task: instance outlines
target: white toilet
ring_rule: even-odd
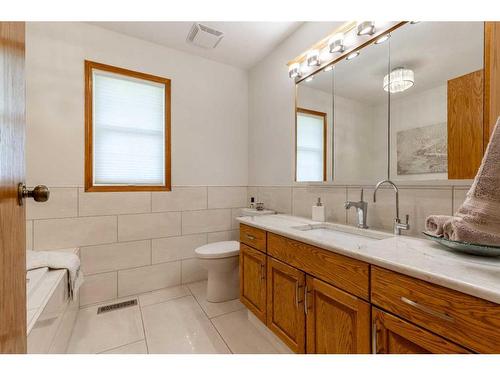
[[[239,249],[240,245],[238,241],[224,241],[220,242],[212,243],[196,248],[195,252],[201,264],[208,271],[207,302],[222,302],[238,298],[239,294]]]

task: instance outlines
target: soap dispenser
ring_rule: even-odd
[[[325,208],[322,203],[320,198],[319,199],[319,196],[316,204],[312,206],[312,219],[313,221],[324,222],[325,220]]]

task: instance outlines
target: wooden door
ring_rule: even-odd
[[[449,80],[447,87],[447,115],[448,159],[448,179],[470,179],[474,178],[480,165],[483,155],[483,70],[480,70]]]
[[[304,300],[305,274],[301,271],[297,269],[268,256],[267,269],[267,326],[277,335],[296,353],[305,353],[305,321]]]
[[[240,250],[239,263],[240,271],[240,299],[243,304],[259,318],[262,322],[266,323],[266,254],[240,243]]]
[[[24,207],[18,206],[17,195],[17,184],[24,181],[25,93],[24,64],[25,38],[25,27],[23,22],[0,22],[0,76],[1,80],[0,95],[1,114],[0,133],[0,353],[26,353],[26,310],[25,217]]]
[[[375,354],[456,354],[470,353],[469,351],[455,344],[440,337],[392,315],[373,307],[372,312],[372,349]]]
[[[306,289],[307,349],[307,353],[330,354],[365,354],[370,353],[370,305],[362,300],[333,286],[308,275],[307,278]]]

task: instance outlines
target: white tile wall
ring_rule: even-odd
[[[117,221],[116,216],[101,216],[97,217],[88,217],[34,220],[34,242],[33,246],[35,250],[39,250],[63,248],[116,242],[117,238]]]
[[[141,213],[146,213],[151,211],[151,194],[148,192],[96,192],[86,193],[83,188],[80,188],[78,193],[79,197],[79,216],[117,215],[118,214]]]
[[[152,212],[173,211],[200,210],[207,208],[207,187],[173,187],[172,192],[154,192],[152,195]]]
[[[231,209],[210,209],[212,210],[190,211],[186,211],[182,212],[182,234],[188,234],[208,232],[222,231],[231,229]]]
[[[77,214],[78,200],[77,202],[78,188],[50,188],[50,196],[48,202],[36,202],[32,199],[26,199],[26,213],[27,219],[61,218],[74,217],[78,216]]]
[[[118,237],[119,241],[128,241],[142,239],[166,237],[180,235],[181,233],[181,212],[166,212],[164,213],[158,213],[123,215],[118,216]]]
[[[170,262],[168,263],[163,263],[137,268],[118,271],[118,297],[126,296],[163,288],[180,284],[181,282],[181,269],[180,262]]]
[[[155,264],[190,258],[194,258],[195,254],[194,249],[207,243],[207,234],[195,234],[193,235],[177,236],[168,238],[152,239],[152,263]]]
[[[81,306],[87,305],[137,293],[160,289],[168,286],[205,279],[206,271],[200,267],[195,257],[194,248],[207,243],[238,238],[237,224],[234,218],[246,204],[247,187],[226,187],[189,186],[185,187],[173,187],[173,192],[105,192],[86,193],[82,187],[51,187],[51,196],[48,202],[36,204],[28,200],[26,228],[26,249],[45,250],[77,246],[81,248],[81,259],[85,280],[82,290]]]

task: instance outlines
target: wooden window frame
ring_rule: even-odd
[[[171,81],[170,79],[118,67],[95,62],[93,61],[85,60],[85,165],[85,192],[119,192],[142,191],[171,191]],[[161,185],[94,185],[93,178],[93,87],[92,71],[95,69],[125,76],[163,84],[165,87],[164,119],[165,129],[165,183]]]
[[[308,182],[306,181],[297,181],[297,147],[298,143],[297,130],[297,117],[299,113],[302,113],[320,117],[323,117],[323,177],[322,181],[325,182],[327,179],[327,118],[327,113],[308,109],[299,107],[296,107],[295,120],[295,176],[294,180],[297,182]]]

